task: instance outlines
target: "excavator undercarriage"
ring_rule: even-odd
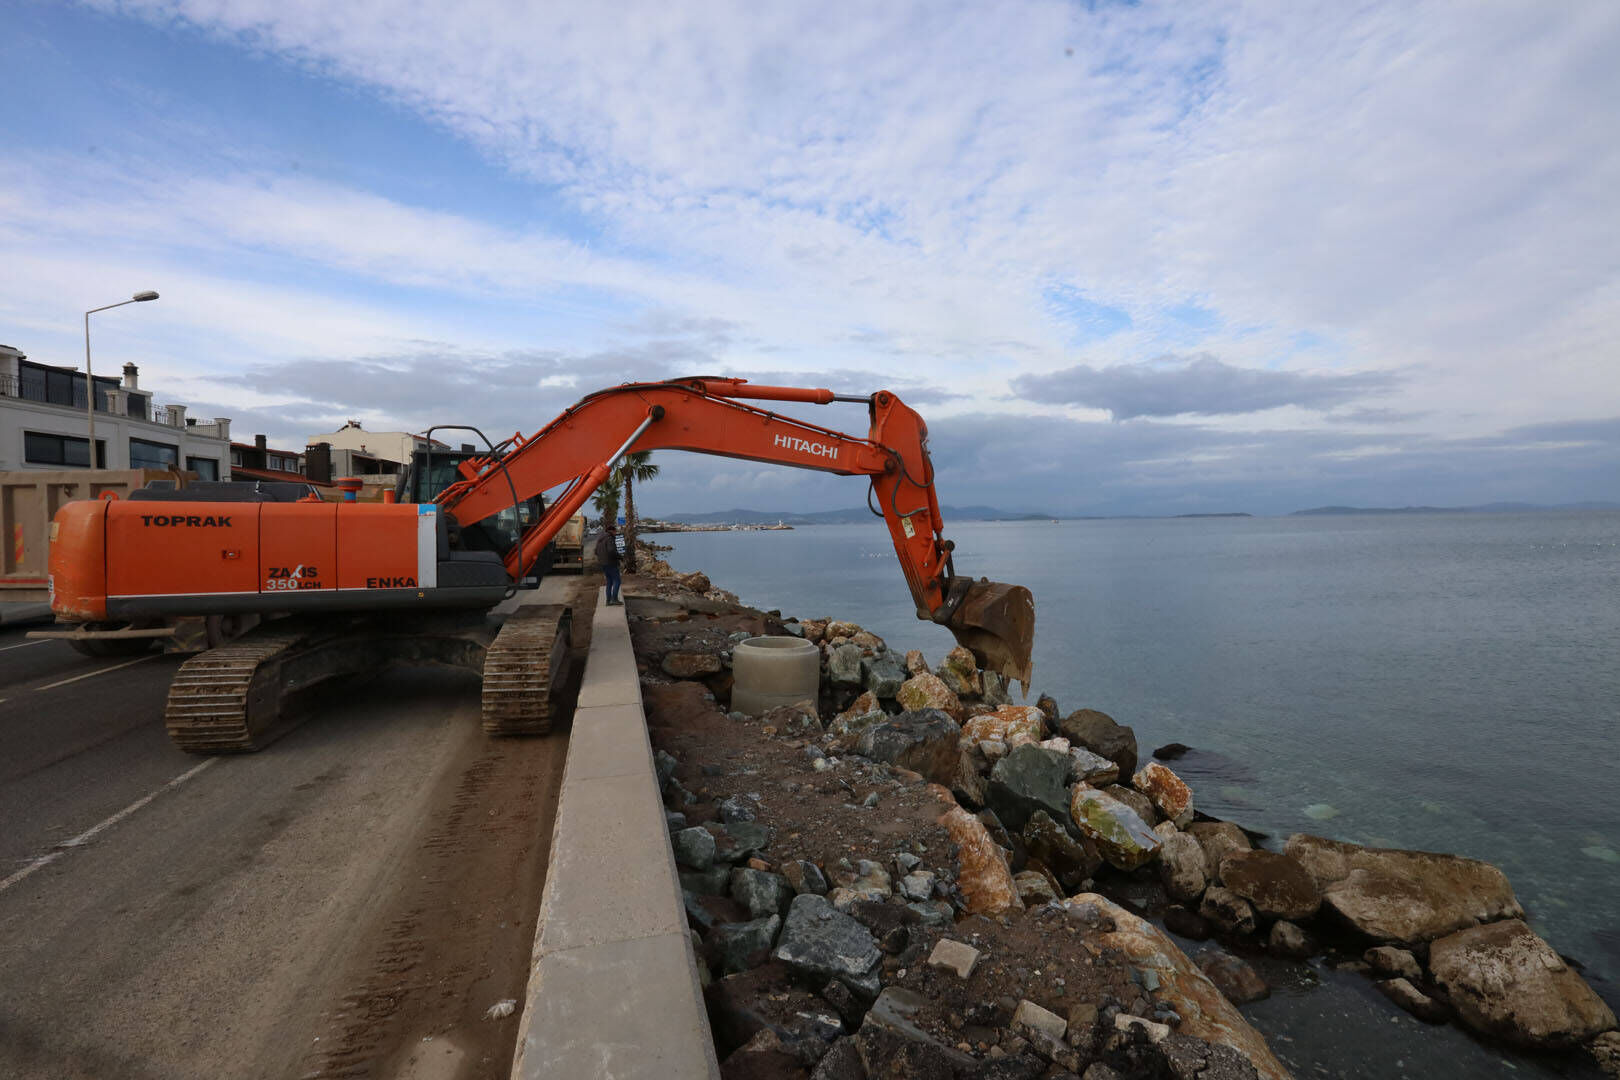
[[[177,746],[190,752],[212,754],[254,751],[280,735],[290,721],[292,700],[300,693],[333,679],[375,672],[392,664],[436,664],[469,670],[482,675],[482,725],[492,735],[529,735],[549,732],[558,697],[567,690],[572,664],[570,608],[558,605],[532,605],[518,608],[502,622],[486,615],[443,613],[396,620],[364,615],[341,621],[293,617],[271,621],[228,643],[197,654],[181,666],[171,685],[165,712],[166,729]]]

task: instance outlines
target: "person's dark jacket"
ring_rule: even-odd
[[[595,545],[594,552],[600,565],[604,566],[619,567],[621,561],[621,557],[612,534],[603,532]]]

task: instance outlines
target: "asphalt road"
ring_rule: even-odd
[[[482,1011],[501,997],[521,999],[567,736],[492,741],[479,730],[477,677],[456,671],[395,669],[319,696],[304,723],[259,754],[201,759],[171,747],[160,719],[168,682],[181,658],[87,659],[60,642],[30,643],[21,628],[5,627],[0,639],[0,1077],[505,1076],[516,1021],[481,1022]]]

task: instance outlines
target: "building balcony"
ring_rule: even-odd
[[[217,418],[210,420],[188,417],[186,405],[153,405],[148,394],[98,384],[96,390],[96,412],[162,427],[183,429],[196,437],[229,441],[230,418]],[[80,411],[86,410],[86,389],[82,379],[70,385],[30,378],[24,379],[13,374],[0,372],[0,401],[7,398]]]

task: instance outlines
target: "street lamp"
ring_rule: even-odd
[[[89,469],[93,470],[97,468],[94,410],[95,399],[91,358],[89,326],[89,316],[94,313],[136,302],[156,301],[160,296],[156,291],[147,290],[135,294],[128,300],[92,309],[84,313],[87,390],[88,442]]]

